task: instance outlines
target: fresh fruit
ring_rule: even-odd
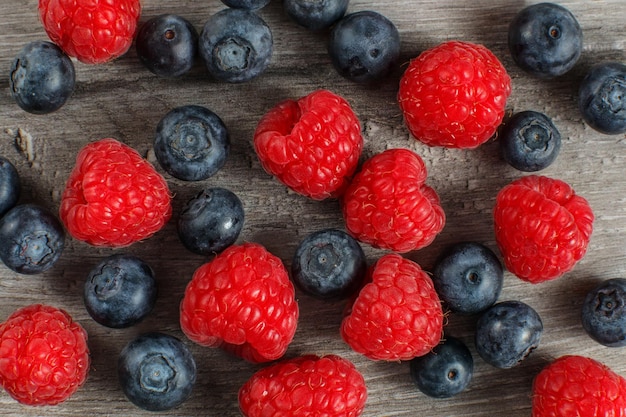
[[[618,62],[608,62],[595,65],[586,74],[579,87],[578,98],[578,106],[585,122],[594,129],[604,134],[615,135],[626,133],[626,65]]]
[[[591,358],[577,355],[565,355],[553,361],[542,369],[533,381],[532,410],[532,417],[544,417],[607,416],[623,417],[626,413],[626,379],[612,371],[608,366]]]
[[[439,344],[443,329],[443,312],[439,298],[428,274],[416,263],[397,254],[385,254],[369,270],[368,281],[348,307],[341,325],[341,335],[345,342],[355,351],[373,360],[383,360],[388,361],[409,360],[426,354]]]
[[[434,189],[425,184],[427,176],[426,166],[420,156],[407,149],[387,149],[369,158],[352,180],[342,199],[342,212],[348,232],[358,240],[376,247],[402,253],[420,249],[430,244],[442,230],[445,224],[445,214],[440,204],[439,198]]]
[[[584,329],[594,340],[603,345],[610,347],[619,347],[626,346],[626,279],[622,278],[615,278],[606,280],[598,285],[587,293],[583,303],[582,312],[582,324]]]
[[[95,246],[123,247],[151,236],[163,227],[171,217],[171,196],[167,183],[148,161],[143,158],[132,148],[112,138],[106,138],[88,144],[82,148],[76,159],[76,164],[69,176],[60,205],[60,217],[72,237]]]
[[[131,46],[137,27],[141,11],[141,0],[118,0],[114,1],[88,0],[39,0],[39,14],[44,28],[51,40],[55,43],[68,55],[88,64],[101,64],[112,60],[125,54]]]
[[[154,144],[155,156],[163,169],[176,178],[186,181],[199,181],[209,178],[222,168],[225,164],[230,151],[230,139],[228,131],[222,120],[217,114],[205,107],[196,105],[182,105],[171,110],[158,122]]]
[[[314,1],[308,0],[283,0],[283,8],[286,14],[295,22],[299,25],[311,31],[321,31],[330,27],[345,15],[350,0],[318,0]]]
[[[278,359],[284,355],[295,334],[299,312],[298,305],[295,299],[295,291],[282,261],[258,243],[244,243],[231,246],[197,269],[186,289],[180,310],[180,323],[183,331],[189,339],[201,345],[211,347],[219,347],[253,363],[267,362]]]
[[[305,355],[275,363],[256,372],[239,390],[239,407],[245,417],[279,416],[306,417],[322,416],[331,417],[359,417],[364,410],[367,398],[367,388],[363,376],[351,362],[336,355],[329,354],[325,356]]]
[[[458,41],[447,41],[421,53],[418,57],[411,60],[400,81],[398,100],[408,129],[415,138],[429,146],[441,146],[453,148],[475,148],[487,141],[493,136],[503,119],[507,100],[511,92],[511,80],[505,68],[495,55],[483,45]]]
[[[576,194],[572,187],[564,181],[544,176],[531,175],[515,180],[504,188],[497,194],[494,212],[495,238],[503,256],[506,268],[521,279],[533,283],[538,283],[557,278],[570,271],[586,252],[593,228],[594,214],[587,200]]]
[[[400,56],[400,35],[395,25],[386,17],[379,13],[372,11],[359,11],[343,16],[331,30],[328,49],[332,64],[339,74],[350,80],[361,83],[370,83],[380,80],[390,73]]]
[[[11,161],[4,157],[0,156],[0,218],[18,203],[21,193],[21,179],[18,171]]]
[[[197,368],[193,355],[187,346],[179,338],[158,332],[152,332],[140,335],[129,342],[119,354],[117,370],[119,382],[123,392],[130,401],[138,407],[150,411],[164,411],[172,409],[180,405],[189,398],[195,385]]]
[[[583,35],[582,30],[576,18],[567,8],[554,3],[544,2],[524,7],[509,24],[508,37],[509,50],[515,63],[523,70],[535,76],[542,78],[553,78],[564,74],[574,67],[581,55],[583,44]]]
[[[89,272],[83,288],[83,297],[86,309],[92,318],[101,325],[113,328],[125,328],[135,325],[145,318],[153,310],[157,297],[157,287],[152,268],[142,260],[134,255],[123,253],[118,253],[107,257],[100,262]]]
[[[250,10],[257,10],[262,8],[269,4],[270,0],[221,0],[225,5],[229,7]]]
[[[90,358],[86,330],[65,311],[48,305],[34,304],[17,309],[0,326],[0,383],[9,395],[21,403],[27,405],[56,405],[68,399],[83,385],[88,375],[90,364]]]
[[[256,153],[264,169],[293,191],[316,200],[338,197],[342,194],[350,178],[356,169],[363,146],[360,122],[348,102],[342,97],[327,90],[317,90],[297,100],[288,99],[278,104],[266,113],[258,123],[254,136],[254,145]]]
[[[518,301],[503,301],[494,305],[482,313],[476,324],[475,337],[475,348],[481,358],[494,367],[505,369],[511,368],[518,365],[525,359],[538,347],[543,333],[543,324],[540,316],[532,307],[525,303]]]

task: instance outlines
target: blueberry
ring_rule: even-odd
[[[400,35],[395,25],[383,15],[373,11],[361,11],[346,15],[335,25],[331,31],[328,50],[333,65],[338,73],[350,80],[361,83],[367,83],[380,80],[389,73],[399,57],[400,51]]]
[[[121,352],[118,359],[118,377],[122,390],[130,401],[137,406],[148,411],[164,411],[172,409],[180,405],[190,396],[196,380],[196,365],[192,353],[184,343],[176,337],[157,332],[153,332],[138,336],[127,344]]]
[[[249,81],[263,73],[270,64],[273,48],[273,38],[271,30],[264,20],[253,11],[242,9],[227,8],[218,12],[209,18],[205,24],[200,36],[199,47],[200,53],[210,74],[218,80],[233,83],[237,83]]]
[[[185,247],[192,252],[202,255],[211,255],[221,252],[236,241],[242,229],[244,222],[244,210],[241,200],[232,192],[224,188],[216,187],[206,189],[187,202],[178,219],[177,226],[178,236]]]
[[[603,345],[610,347],[619,347],[626,346],[626,279],[620,278],[606,280],[587,293],[582,308],[582,324],[584,329],[594,340]]]
[[[500,261],[492,250],[478,242],[460,242],[448,247],[437,260],[432,275],[433,283],[441,299],[452,312],[467,315],[474,314],[484,311],[496,302],[500,294],[503,283],[504,271]]]
[[[521,171],[532,172],[541,170],[549,166],[557,157],[561,147],[561,136],[559,131],[548,116],[542,113],[534,111],[523,111],[513,115],[502,127],[499,137],[500,150],[504,160],[513,167]]]
[[[105,326],[113,328],[126,328],[138,323],[151,312],[155,304],[157,296],[157,288],[153,271],[150,266],[137,257],[127,254],[115,254],[104,259],[90,271],[84,285],[84,301],[87,311],[95,321]]]
[[[262,8],[269,4],[270,0],[221,0],[225,5],[232,8],[236,8],[250,10],[257,10]]]
[[[2,216],[17,204],[18,201],[21,194],[21,182],[19,174],[14,165],[7,159],[0,156],[0,217]]]
[[[300,26],[313,31],[320,31],[330,27],[345,15],[349,4],[349,0],[283,0],[283,6],[284,10],[289,17]]]
[[[65,233],[62,225],[58,218],[47,209],[35,204],[21,204],[13,207],[0,219],[0,258],[9,269],[22,274],[38,274],[50,269],[58,260],[64,248],[65,240]]]
[[[410,361],[410,373],[413,380],[420,391],[428,396],[436,398],[450,398],[464,391],[472,380],[474,364],[470,350],[461,340],[447,336],[445,340],[426,355],[415,358]]]
[[[219,116],[212,111],[204,107],[195,105],[186,105],[175,108],[167,113],[157,125],[154,146],[155,155],[162,168],[176,178],[187,181],[195,181],[207,179],[224,166],[230,150],[230,140],[228,130]]]
[[[478,353],[487,363],[498,368],[511,368],[522,362],[539,344],[543,330],[542,320],[537,312],[527,304],[517,301],[504,301],[494,305],[483,313],[476,324],[475,341],[475,346]]]
[[[510,52],[514,61],[520,68],[529,73],[540,78],[553,78],[564,74],[574,67],[581,54],[583,43],[583,36],[581,27],[573,14],[567,9],[562,6],[552,3],[539,3],[527,7],[520,11],[510,23],[508,34],[508,43]]]
[[[585,122],[594,129],[602,133],[611,135],[626,133],[626,65],[614,61],[593,66],[583,79],[579,88],[578,105]]]
[[[307,235],[300,243],[297,248],[292,263],[292,278],[295,284],[307,294],[322,299],[339,299],[347,297],[359,289],[362,283],[367,269],[365,254],[357,241],[345,232],[334,229],[325,229]]]
[[[170,14],[164,14],[151,18],[140,26],[136,38],[136,49],[138,57],[145,67],[155,74],[162,77],[178,77],[190,71],[193,66],[197,54],[198,32],[190,22],[181,16]]]
[[[45,41],[33,41],[24,46],[12,63],[10,75],[10,89],[12,96],[20,107],[25,111],[36,114],[45,114],[53,112],[62,107],[73,93],[75,86],[75,70],[72,60],[55,44]]]

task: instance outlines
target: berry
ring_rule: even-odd
[[[9,395],[21,403],[27,405],[56,405],[68,399],[82,386],[88,375],[90,364],[89,349],[87,343],[87,334],[80,324],[74,321],[66,311],[50,306],[39,304],[34,304],[17,309],[0,327],[0,383]]]
[[[182,329],[189,339],[201,345],[211,347],[219,347],[253,363],[260,363],[278,359],[284,355],[295,334],[299,312],[294,289],[287,272],[281,260],[256,242],[230,246],[211,261],[199,267],[187,287],[180,307],[180,321]]]
[[[542,113],[534,111],[523,111],[513,115],[502,127],[498,138],[503,159],[516,169],[527,172],[533,172],[541,170],[549,166],[557,157],[561,147],[561,136],[559,131],[548,116]]]
[[[519,301],[503,301],[492,306],[482,314],[476,324],[475,337],[475,348],[481,358],[494,367],[505,369],[511,368],[521,363],[532,351],[538,347],[543,331],[543,324],[540,316],[531,306]]]
[[[443,313],[440,301],[428,274],[417,264],[396,254],[385,254],[369,269],[369,281],[360,291],[353,302],[349,305],[341,326],[341,335],[345,342],[354,350],[373,360],[384,360],[388,361],[409,360],[426,354],[441,341],[443,326]]]
[[[9,78],[11,95],[19,106],[25,111],[35,114],[48,114],[61,108],[71,96],[75,87],[75,69],[71,60],[59,47],[52,43],[43,41],[33,41],[24,46],[13,61]]]
[[[571,416],[608,416],[623,417],[626,413],[626,379],[617,374],[604,364],[590,358],[576,355],[565,355],[553,361],[542,369],[533,381],[532,410],[532,417]]]
[[[47,209],[41,206],[29,203],[17,205],[8,211],[0,220],[0,258],[7,267],[16,272],[29,275],[42,273],[48,270],[59,260],[65,245],[65,232],[61,223],[57,217]]]
[[[205,24],[200,36],[199,45],[200,54],[204,61],[209,73],[218,80],[231,83],[238,83],[250,81],[263,73],[270,64],[273,50],[273,38],[271,30],[264,20],[255,12],[243,9],[228,8],[218,12],[210,17]]]
[[[506,268],[521,279],[533,283],[538,283],[557,278],[570,271],[586,252],[593,226],[594,215],[587,201],[575,193],[571,186],[563,181],[543,176],[531,175],[513,181],[502,189],[497,196],[494,211],[495,237],[503,257]]]
[[[430,244],[444,227],[445,221],[445,214],[439,202],[439,198],[434,189],[425,184],[427,173],[423,160],[415,153],[407,149],[389,149],[373,156],[364,163],[361,170],[355,175],[342,200],[343,215],[348,232],[358,240],[376,247],[403,253],[422,248]]]
[[[0,156],[0,218],[18,203],[21,193],[21,181],[20,176],[15,166],[7,158]]]
[[[325,229],[307,235],[298,245],[292,263],[292,278],[296,285],[307,294],[322,299],[341,299],[351,295],[361,287],[367,268],[366,257],[361,247],[357,241],[345,232],[335,229]]]
[[[101,64],[121,56],[126,53],[131,46],[137,27],[141,11],[141,0],[118,0],[114,1],[88,0],[39,0],[39,14],[44,28],[50,39],[60,47],[66,54],[88,64]]]
[[[504,271],[500,261],[493,251],[484,245],[476,242],[460,242],[448,247],[438,259],[433,269],[432,279],[435,287],[441,299],[450,310],[455,313],[469,315],[479,313],[487,309],[497,301],[503,285]]]
[[[264,169],[293,191],[316,200],[338,197],[342,194],[350,178],[356,169],[363,146],[360,122],[353,110],[345,99],[327,90],[317,90],[297,100],[286,100],[278,104],[263,116],[257,126],[254,136],[254,145],[256,153]]]
[[[615,278],[604,281],[588,292],[584,300],[582,310],[582,324],[584,329],[594,340],[603,345],[611,347],[619,347],[626,346],[626,279],[620,278]]]
[[[118,378],[123,392],[132,403],[141,408],[150,411],[164,411],[172,409],[182,404],[191,395],[196,379],[196,365],[192,354],[188,347],[176,337],[157,332],[153,332],[141,335],[130,341],[122,350],[118,359]]]
[[[613,135],[626,133],[626,65],[614,61],[593,66],[585,76],[580,85],[578,95],[578,106],[585,122],[594,129],[604,134]]]
[[[243,227],[244,221],[244,209],[241,200],[230,190],[218,187],[204,189],[185,204],[178,218],[177,227],[178,236],[185,247],[192,252],[202,255],[210,255],[221,252],[228,247],[235,243]]]
[[[225,5],[232,8],[236,8],[250,10],[257,10],[262,8],[269,4],[270,0],[221,0]]]
[[[381,14],[373,11],[360,11],[343,16],[331,30],[328,49],[332,64],[338,73],[349,80],[361,83],[368,83],[380,80],[391,72],[400,55],[400,35],[395,25],[387,18]]]
[[[157,288],[154,273],[150,266],[136,256],[120,253],[109,256],[103,260],[90,271],[84,285],[83,296],[86,309],[92,318],[98,323],[111,328],[125,328],[135,325],[145,318],[152,310],[156,302],[157,294]]]
[[[171,14],[163,14],[152,18],[141,25],[136,36],[135,45],[138,57],[142,64],[153,73],[162,77],[179,77],[190,71],[193,66],[198,47],[198,32],[188,20],[180,16]]]
[[[415,138],[430,146],[441,146],[453,148],[475,148],[487,141],[493,136],[504,117],[506,102],[511,92],[511,80],[505,68],[493,53],[482,45],[456,41],[447,41],[424,52],[412,60],[401,79],[398,94],[398,100],[408,129]]]
[[[74,238],[96,246],[122,247],[150,237],[164,226],[171,216],[171,196],[167,183],[148,161],[144,159],[132,148],[112,138],[106,138],[87,144],[79,153],[76,159],[76,164],[69,176],[60,206],[60,216],[68,231]]]
[[[336,355],[331,354],[321,357],[314,355],[306,355],[279,362],[257,371],[239,390],[239,407],[244,417],[279,416],[310,417],[316,416],[339,417],[357,417],[361,415],[367,399],[367,390],[363,376],[351,362]]]
[[[311,31],[321,31],[330,27],[345,15],[350,0],[319,0],[315,1],[307,0],[283,0],[283,8],[286,14],[297,24]]]
[[[228,130],[219,116],[212,111],[204,107],[196,105],[184,105],[169,111],[160,121],[157,126],[154,147],[155,155],[161,167],[171,175],[185,181],[198,181],[206,179],[213,175],[225,165],[230,149],[230,140]]]
[[[564,74],[574,67],[581,54],[583,45],[583,36],[581,27],[573,14],[563,6],[552,3],[545,2],[528,6],[519,12],[509,24],[508,37],[509,50],[515,63],[523,70],[535,76],[542,78],[553,78]]]

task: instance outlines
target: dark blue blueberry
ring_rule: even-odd
[[[270,0],[221,0],[225,5],[232,8],[236,8],[250,10],[257,10],[262,8],[269,4]]]
[[[292,279],[298,287],[308,294],[321,299],[339,299],[347,297],[359,289],[364,279],[367,267],[365,254],[357,241],[345,232],[334,229],[326,229],[309,234],[302,240],[296,250],[292,264]]]
[[[35,204],[22,204],[15,206],[0,218],[0,258],[9,269],[22,274],[38,274],[50,269],[58,260],[64,248],[65,240],[65,233],[62,225],[58,218],[47,209]]]
[[[495,304],[483,313],[476,324],[475,341],[475,347],[481,358],[494,367],[506,369],[514,367],[523,361],[539,344],[543,330],[542,320],[537,312],[527,304],[517,301],[506,301]]]
[[[289,17],[300,26],[313,31],[320,31],[330,27],[345,15],[349,4],[349,0],[283,0],[283,6],[284,10]]]
[[[164,14],[151,18],[140,26],[136,38],[136,49],[138,57],[145,67],[155,74],[162,77],[178,77],[190,71],[193,66],[197,54],[198,32],[190,22],[181,16],[170,14]]]
[[[220,252],[236,242],[244,223],[244,210],[241,200],[232,192],[224,188],[215,187],[206,189],[187,202],[178,219],[177,226],[178,236],[185,247],[192,252],[202,255],[212,255]]]
[[[548,116],[542,113],[534,111],[524,111],[515,114],[503,125],[498,138],[503,159],[513,167],[521,171],[532,172],[541,170],[549,166],[557,157],[561,147],[561,136],[559,131]]]
[[[260,75],[266,70],[270,63],[273,50],[273,38],[271,30],[264,20],[253,11],[242,9],[227,8],[216,13],[208,19],[200,36],[199,47],[200,53],[210,74],[218,80],[233,83],[246,82]]]
[[[333,65],[338,73],[350,80],[361,83],[367,83],[379,80],[386,76],[392,69],[399,57],[400,51],[400,35],[395,25],[383,15],[372,11],[361,11],[346,15],[335,25],[331,31],[328,50]]]
[[[21,182],[19,174],[14,165],[7,159],[0,156],[0,217],[4,215],[9,210],[14,207],[17,203],[21,194]]]
[[[10,75],[10,91],[17,104],[25,111],[36,114],[45,114],[53,112],[62,107],[73,93],[75,86],[75,68],[70,58],[55,44],[45,41],[34,41],[27,44],[18,54],[12,64]]]
[[[492,250],[478,242],[460,242],[447,248],[438,259],[433,269],[433,283],[441,299],[452,312],[467,315],[474,314],[484,311],[496,302],[500,294],[503,283],[504,271],[500,261]]]
[[[185,344],[176,337],[157,332],[153,332],[139,336],[127,344],[119,355],[118,364],[118,377],[122,390],[130,401],[137,406],[148,411],[164,411],[172,409],[180,405],[189,398],[196,380],[196,364],[191,352]]]
[[[105,326],[113,328],[124,328],[129,327],[139,322],[151,312],[157,299],[157,287],[153,271],[150,266],[137,257],[127,254],[115,254],[106,258],[90,271],[84,286],[84,301],[87,311],[95,321]]]
[[[157,125],[154,147],[155,155],[162,168],[176,178],[187,181],[195,181],[207,179],[224,166],[230,150],[230,141],[228,131],[222,120],[213,112],[205,107],[194,105],[188,105],[174,108],[164,116]]]
[[[582,30],[574,15],[567,9],[562,6],[552,3],[539,3],[525,8],[514,17],[509,26],[508,43],[513,60],[520,68],[533,75],[542,78],[553,78],[565,74],[576,64],[582,52],[583,40]]]
[[[415,358],[410,361],[410,373],[413,380],[420,391],[428,396],[436,398],[450,398],[464,391],[472,380],[474,364],[470,350],[461,340],[447,336],[443,342],[437,346],[429,353],[423,356]]]
[[[594,65],[580,84],[578,102],[579,108],[585,122],[594,129],[605,134],[621,134],[626,133],[626,65],[615,62],[610,62]]]
[[[615,278],[604,281],[586,294],[582,310],[582,323],[585,330],[594,340],[603,345],[610,347],[619,347],[626,346],[626,279],[620,278]]]

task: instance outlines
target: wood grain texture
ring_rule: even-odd
[[[203,187],[222,185],[236,192],[243,201],[247,217],[240,240],[260,242],[289,266],[298,242],[308,233],[326,227],[344,227],[337,201],[314,202],[289,192],[262,170],[250,142],[258,119],[279,100],[303,96],[316,88],[328,88],[348,99],[362,122],[365,141],[363,159],[387,148],[406,147],[422,155],[430,172],[428,183],[438,191],[448,218],[444,231],[430,247],[405,255],[428,270],[444,246],[459,240],[478,240],[495,249],[491,215],[497,190],[522,174],[499,160],[497,143],[491,142],[471,151],[428,148],[409,137],[395,99],[399,77],[408,59],[444,40],[459,39],[485,44],[501,59],[513,79],[513,92],[508,104],[509,111],[538,110],[550,115],[564,136],[560,156],[543,174],[563,179],[590,202],[597,216],[589,252],[573,271],[561,279],[535,286],[522,282],[507,273],[501,299],[516,299],[529,303],[541,314],[545,328],[542,344],[520,367],[502,371],[485,364],[476,354],[472,339],[475,318],[449,316],[445,332],[465,340],[475,356],[475,376],[468,390],[451,400],[433,400],[416,391],[408,375],[408,364],[372,362],[350,351],[337,334],[344,304],[318,302],[299,293],[301,316],[296,337],[287,355],[337,353],[355,362],[367,380],[370,395],[364,416],[529,416],[532,378],[547,361],[564,354],[580,354],[595,357],[626,377],[626,361],[623,350],[606,348],[590,340],[580,325],[580,307],[585,293],[600,280],[626,276],[626,210],[626,137],[601,135],[584,124],[576,106],[577,86],[591,64],[611,60],[626,62],[626,3],[622,0],[564,0],[560,2],[576,15],[584,31],[585,47],[579,64],[568,74],[554,81],[539,81],[521,72],[512,62],[506,44],[508,21],[529,2],[517,0],[407,0],[403,1],[351,0],[349,11],[376,10],[396,23],[402,38],[402,63],[386,81],[375,87],[361,87],[341,78],[333,69],[326,52],[327,33],[312,34],[293,24],[283,12],[280,0],[275,0],[259,12],[274,32],[275,50],[269,70],[256,80],[237,86],[212,81],[200,63],[187,75],[177,80],[161,80],[140,66],[134,50],[111,64],[92,66],[76,63],[77,89],[68,103],[54,115],[34,116],[21,111],[9,95],[8,70],[15,55],[26,42],[46,38],[37,16],[37,0],[3,0],[0,4],[0,66],[6,74],[0,81],[0,153],[14,162],[23,181],[22,202],[37,202],[57,212],[63,188],[78,150],[89,141],[115,136],[155,162],[151,148],[156,124],[169,109],[182,104],[201,104],[218,113],[230,130],[233,151],[225,167],[216,176],[199,183],[187,183],[166,177],[174,193],[174,220],[185,202]],[[193,271],[208,259],[188,253],[177,240],[173,221],[153,238],[125,249],[147,261],[157,273],[160,296],[153,314],[135,328],[115,331],[98,325],[86,314],[81,295],[83,281],[92,266],[115,250],[97,249],[69,238],[62,257],[52,270],[38,276],[22,276],[0,265],[0,320],[27,303],[42,302],[66,309],[89,331],[93,366],[87,383],[69,400],[60,406],[42,409],[21,406],[4,393],[0,394],[0,414],[8,416],[151,416],[129,403],[118,387],[115,365],[120,349],[137,334],[155,329],[184,338],[178,324],[178,306]],[[217,351],[190,344],[200,371],[192,397],[182,407],[162,415],[183,416],[238,416],[237,389],[259,368]],[[225,6],[218,0],[143,0],[143,20],[162,13],[179,13],[200,29],[208,17]],[[363,245],[370,263],[383,253]],[[31,146],[20,151],[17,141]]]

